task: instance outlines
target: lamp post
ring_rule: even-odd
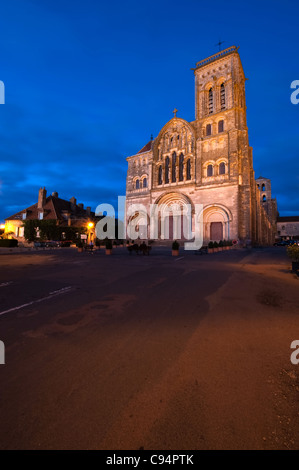
[[[93,234],[94,223],[92,222],[88,222],[87,226],[88,230],[88,243],[92,242]]]

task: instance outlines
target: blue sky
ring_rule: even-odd
[[[291,81],[299,79],[298,28],[299,6],[297,1],[224,1],[164,0],[115,2],[63,0],[11,0],[1,3],[0,26],[0,78],[6,86],[6,105],[0,105],[0,220],[37,201],[38,187],[45,186],[49,194],[55,190],[65,200],[75,196],[78,202],[94,207],[103,202],[116,204],[117,195],[125,195],[126,157],[135,153],[149,141],[151,133],[155,137],[166,122],[173,117],[172,110],[177,107],[179,116],[189,121],[194,120],[194,77],[191,69],[196,62],[216,52],[219,38],[226,42],[221,47],[238,46],[246,77],[246,93],[248,113],[249,141],[252,147],[256,177],[260,175],[271,178],[273,196],[277,198],[280,215],[299,215],[299,158],[298,141],[299,105],[291,105]]]

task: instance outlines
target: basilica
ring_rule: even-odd
[[[232,240],[240,246],[273,244],[275,236],[277,213],[276,200],[271,197],[271,181],[263,177],[255,178],[253,167],[252,149],[249,145],[246,118],[245,77],[237,46],[233,46],[198,62],[193,70],[195,78],[195,121],[188,122],[177,116],[177,110],[174,110],[174,117],[164,125],[155,139],[151,139],[145,146],[134,155],[127,157],[128,166],[126,188],[126,201],[127,225],[133,218],[142,238],[150,238],[149,225],[150,206],[154,204],[160,208],[158,238],[162,238],[163,211],[167,208],[167,218],[174,204],[183,210],[184,206],[191,207],[191,230],[193,234],[198,214],[195,209],[196,205],[202,206],[203,235],[204,243],[211,241]],[[129,207],[137,204],[146,209],[132,212]],[[169,238],[177,238],[173,233],[173,228],[170,223]]]

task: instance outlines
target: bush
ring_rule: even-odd
[[[299,261],[299,246],[297,245],[292,245],[287,247],[287,254],[292,261],[297,262]]]
[[[0,239],[0,247],[17,247],[18,245],[18,240],[14,239]]]
[[[172,244],[172,250],[179,250],[179,243],[176,241],[175,240]]]
[[[208,245],[208,248],[213,249],[214,248],[214,244],[211,240]]]
[[[215,241],[213,244],[213,248],[218,248],[218,246],[219,246],[217,242]]]
[[[219,246],[219,247],[223,247],[224,245],[223,241],[221,240],[220,239]]]

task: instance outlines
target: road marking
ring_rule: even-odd
[[[2,283],[1,282],[0,287],[4,287],[9,285],[13,282],[12,281],[9,281],[7,282]]]
[[[183,257],[178,257],[180,258],[176,258],[175,261],[177,261],[185,258]]]
[[[0,312],[0,316],[7,313],[12,312],[31,305],[47,300],[64,293],[69,292],[73,287],[71,286],[69,286],[52,292],[47,296],[40,299],[35,300],[7,310]]]

